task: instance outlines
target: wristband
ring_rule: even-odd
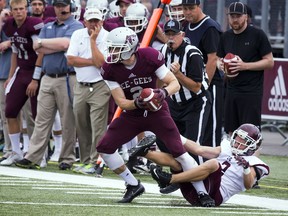
[[[137,103],[135,98],[134,103],[135,107],[139,109],[141,109]]]
[[[245,174],[243,175],[247,175],[251,173],[251,170],[249,166],[248,168],[244,169],[243,173]]]
[[[164,90],[165,94],[165,98],[169,96],[169,95],[168,91],[164,88],[161,88]]]
[[[38,66],[35,66],[35,67],[32,79],[36,80],[40,80],[41,75],[42,71],[42,68]]]

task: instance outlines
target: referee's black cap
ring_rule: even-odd
[[[167,33],[168,31],[172,31],[176,33],[179,33],[182,29],[181,23],[175,19],[171,19],[173,20],[169,20],[165,23],[164,28],[164,32]]]
[[[228,10],[228,14],[247,14],[247,9],[246,5],[245,5],[241,2],[234,2],[230,4]]]

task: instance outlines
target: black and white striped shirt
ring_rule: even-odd
[[[173,52],[166,44],[162,47],[161,51],[164,56],[166,65],[169,69],[171,64],[176,61],[180,64],[180,71],[186,76],[196,82],[202,82],[201,88],[198,92],[194,93],[185,87],[180,84],[180,90],[175,94],[170,96],[172,100],[178,103],[184,103],[193,99],[199,98],[199,96],[203,92],[207,90],[209,86],[208,81],[208,77],[206,71],[205,65],[203,61],[203,57],[201,52],[198,48],[187,43],[183,41],[181,45]]]

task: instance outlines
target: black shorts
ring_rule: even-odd
[[[259,127],[260,129],[261,123],[261,115],[262,99],[262,95],[256,94],[238,94],[232,93],[227,90],[226,92],[224,112],[224,127],[226,132],[232,132],[236,129],[241,125],[245,123],[250,123],[255,125]]]

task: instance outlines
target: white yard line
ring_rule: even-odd
[[[113,188],[120,189],[125,189],[124,182],[121,180],[110,179],[104,178],[98,178],[91,176],[84,176],[58,173],[42,172],[44,171],[23,169],[12,167],[6,167],[0,166],[0,175],[19,177],[27,178],[40,179],[44,180],[62,182],[75,184],[86,185],[91,185],[99,187]],[[288,200],[284,200],[253,196],[243,195],[234,195],[227,203],[234,204],[250,206],[254,207],[265,208],[273,210],[283,210],[288,211]],[[160,194],[157,184],[143,183],[147,192],[149,193]],[[179,190],[171,194],[173,195],[183,197]]]

